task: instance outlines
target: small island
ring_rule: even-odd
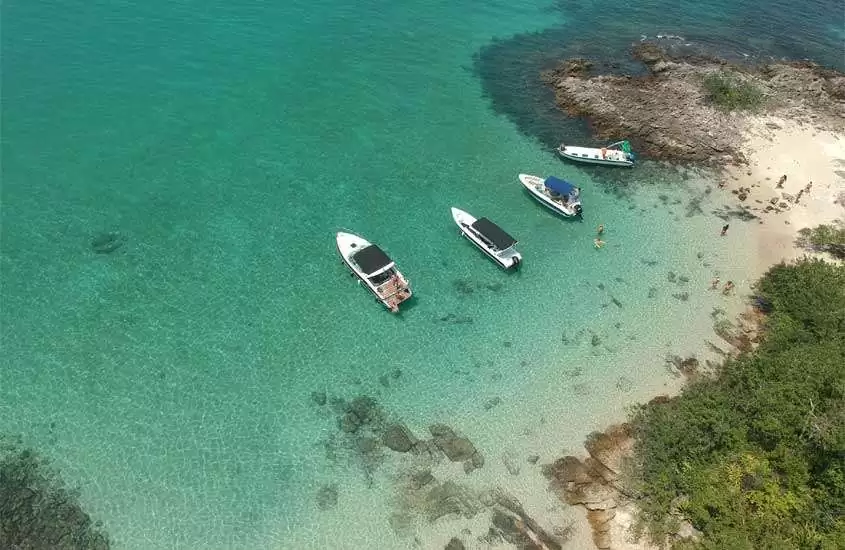
[[[581,58],[568,59],[557,68],[542,74],[543,81],[554,87],[557,105],[570,115],[586,117],[600,138],[630,140],[638,151],[653,159],[718,163],[746,163],[742,148],[745,134],[760,114],[811,124],[817,128],[839,132],[845,131],[845,74],[807,62],[784,62],[755,66],[736,65],[722,59],[706,56],[674,56],[665,48],[655,43],[643,42],[633,48],[633,57],[644,64],[648,72],[642,76],[594,74],[594,62]]]
[[[648,71],[641,76],[594,74],[596,64],[583,58],[569,59],[541,76],[555,91],[557,106],[571,115],[585,117],[601,140],[629,139],[642,154],[651,159],[708,166],[717,170],[720,191],[737,202],[751,238],[758,240],[760,280],[755,284],[747,312],[735,323],[726,322],[713,328],[732,348],[721,363],[702,368],[694,358],[677,358],[675,366],[688,380],[680,396],[661,395],[635,409],[625,422],[588,436],[585,456],[564,456],[543,469],[553,489],[566,504],[584,506],[597,549],[717,548],[754,549],[845,548],[845,370],[845,118],[845,74],[803,61],[747,66],[708,56],[677,56],[658,44],[644,41],[633,48],[633,55]]]

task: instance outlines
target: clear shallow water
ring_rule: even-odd
[[[368,392],[420,434],[431,422],[446,421],[473,439],[489,461],[468,483],[505,485],[537,513],[547,502],[536,470],[505,478],[500,455],[538,454],[550,461],[633,400],[674,382],[661,361],[665,353],[703,352],[713,306],[734,307],[704,290],[714,271],[742,282],[749,249],[737,221],[727,239],[718,239],[720,198],[702,195],[700,212],[694,208],[707,183],[647,168],[627,174],[582,169],[557,162],[544,144],[555,127],[558,139],[584,130],[541,104],[543,93],[527,75],[548,61],[549,39],[566,51],[636,41],[641,33],[685,33],[693,21],[708,20],[714,29],[730,16],[732,33],[748,20],[739,8],[713,18],[679,13],[672,28],[657,25],[660,8],[635,10],[623,29],[564,4],[494,2],[354,5],[328,1],[287,6],[190,3],[142,6],[68,2],[59,7],[12,2],[4,5],[3,61],[2,357],[0,361],[0,431],[17,433],[58,462],[92,514],[103,519],[118,548],[359,548],[388,541],[388,547],[435,546],[436,536],[390,528],[401,461],[394,456],[368,475],[340,440],[334,461],[326,457],[325,444],[337,439],[336,417],[308,400],[312,390],[349,398]],[[416,303],[399,317],[388,316],[344,273],[334,253],[333,233],[348,228],[384,245],[415,285]],[[519,274],[503,274],[456,234],[447,209],[453,205],[493,218],[519,238],[526,262]],[[515,180],[519,171],[570,177],[584,184],[587,213],[583,224],[558,220],[527,198]],[[772,36],[783,20],[748,27],[746,42],[770,40],[798,56],[816,54],[841,41],[821,14],[809,15],[792,42]],[[94,254],[90,240],[107,231],[119,232],[125,244],[110,255]],[[319,512],[313,496],[327,482],[339,485],[338,508]],[[606,223],[608,247],[596,252],[591,243],[597,223]],[[386,388],[378,378],[399,368],[403,374]],[[670,283],[668,271],[688,277],[689,283]],[[496,396],[503,402],[488,412],[482,404]]]

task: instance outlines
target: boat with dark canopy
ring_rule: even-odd
[[[477,219],[465,211],[452,207],[451,211],[453,219],[460,229],[462,234],[499,265],[506,269],[518,266],[522,260],[522,255],[513,247],[517,244],[517,240],[487,218],[483,217]]]
[[[338,232],[336,237],[337,249],[342,258],[344,263],[361,282],[373,293],[377,300],[393,312],[397,312],[400,304],[412,296],[409,282],[396,267],[394,262],[381,248],[354,234],[343,232]]]
[[[535,199],[548,208],[567,217],[581,216],[583,211],[580,198],[580,188],[567,181],[551,176],[545,179],[534,175],[520,174],[519,179],[522,184],[531,194]]]

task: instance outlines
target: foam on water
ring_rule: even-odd
[[[586,433],[621,415],[625,405],[678,383],[663,362],[667,353],[707,355],[714,306],[736,311],[737,303],[705,289],[715,272],[747,291],[749,246],[737,221],[726,238],[718,237],[723,196],[706,192],[711,176],[643,166],[628,174],[561,164],[493,90],[489,81],[510,73],[479,52],[492,41],[578,20],[580,11],[549,11],[546,3],[352,4],[326,1],[285,6],[194,4],[44,8],[33,4],[4,4],[2,287],[3,354],[0,360],[0,431],[17,432],[58,462],[94,517],[103,519],[118,548],[407,548],[417,536],[424,547],[435,547],[455,524],[430,526],[412,514],[410,526],[389,519],[404,505],[401,480],[411,459],[388,455],[378,464],[364,464],[339,432],[336,413],[309,400],[313,390],[344,398],[372,394],[391,418],[403,420],[421,436],[430,423],[445,421],[471,438],[489,462],[470,476],[445,464],[435,474],[477,487],[502,485],[538,516],[568,517],[526,455],[539,454],[543,463],[577,449]],[[384,246],[415,286],[416,299],[400,316],[390,316],[344,271],[334,251],[334,232],[346,227]],[[503,273],[458,235],[448,211],[453,205],[494,220],[520,239],[525,262],[517,274]],[[585,221],[558,220],[529,198],[515,179],[519,171],[572,178],[584,188]],[[324,486],[337,485],[337,508],[319,510],[314,495]],[[108,255],[94,252],[91,241],[113,239],[121,246]],[[598,223],[606,225],[606,247],[597,251],[592,243]],[[502,456],[523,465],[519,475],[508,474]],[[561,139],[585,131],[577,124],[560,128]],[[466,523],[480,535],[484,520]],[[532,91],[533,81],[508,83]],[[547,42],[534,42],[541,57]]]

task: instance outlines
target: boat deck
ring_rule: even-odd
[[[401,290],[407,288],[407,283],[403,280],[398,280],[394,278],[389,280],[376,288],[379,295],[385,298],[393,296]]]
[[[592,148],[572,146],[566,146],[562,149],[558,149],[561,155],[565,156],[574,160],[580,160],[590,162],[607,162],[632,163],[628,156],[624,151],[617,149],[610,149]]]

